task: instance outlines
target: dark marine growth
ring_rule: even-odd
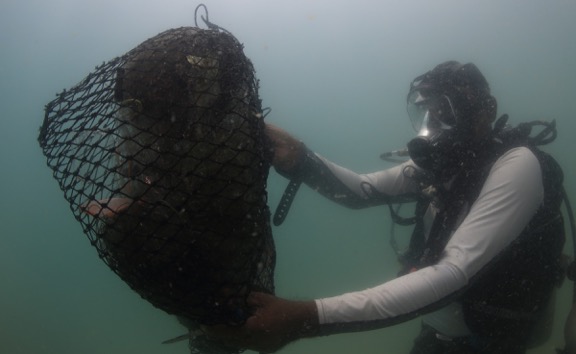
[[[141,296],[160,309],[177,316],[192,330],[199,324],[241,324],[251,313],[245,302],[247,295],[254,290],[272,293],[275,256],[267,203],[266,183],[271,157],[270,147],[264,132],[262,112],[253,66],[243,53],[242,46],[232,35],[223,31],[185,27],[166,31],[144,42],[126,54],[98,67],[75,87],[62,93],[48,105],[38,141],[73,213],[102,260]],[[202,336],[192,339],[192,352],[213,353],[230,353],[242,351],[207,341]]]

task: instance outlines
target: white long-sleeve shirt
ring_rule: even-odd
[[[468,334],[458,302],[445,303],[451,296],[466,287],[469,280],[517,238],[543,202],[544,192],[540,165],[534,154],[528,148],[518,147],[505,152],[493,165],[476,201],[471,205],[469,211],[446,245],[437,263],[368,289],[316,300],[320,324],[361,329],[382,327],[403,321],[433,311],[425,320],[443,334],[454,337]],[[358,197],[366,200],[370,198],[362,184],[367,181],[380,192],[392,197],[415,192],[416,184],[401,172],[411,161],[387,170],[369,174],[357,174],[334,164],[318,156],[331,173]],[[431,218],[433,213],[427,213],[427,217]]]

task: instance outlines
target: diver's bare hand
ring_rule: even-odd
[[[302,160],[302,156],[305,152],[305,148],[303,143],[289,134],[288,132],[276,126],[267,123],[265,131],[266,134],[271,141],[274,147],[274,153],[273,164],[275,168],[281,172],[291,173],[297,165]]]
[[[318,318],[316,306],[314,301],[290,301],[267,294],[261,293],[253,293],[249,296],[248,304],[256,310],[243,326],[235,327],[222,325],[202,327],[204,334],[211,340],[224,342],[235,347],[249,349],[264,353],[273,353],[280,349],[290,342],[300,338],[314,336],[318,329]]]

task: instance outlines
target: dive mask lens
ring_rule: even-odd
[[[450,129],[456,125],[456,114],[450,99],[445,95],[439,95],[425,96],[419,89],[409,93],[407,105],[407,111],[414,129],[421,136],[427,136],[431,131],[446,130]]]
[[[407,102],[407,111],[413,128],[416,132],[420,132],[420,131],[426,122],[425,121],[428,115],[428,104],[427,106],[428,99],[423,96],[420,91],[414,91],[409,94]]]

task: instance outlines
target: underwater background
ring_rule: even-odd
[[[381,152],[402,148],[414,134],[404,107],[410,81],[446,59],[473,62],[484,72],[499,103],[499,113],[509,113],[512,122],[557,119],[558,139],[548,147],[564,168],[567,192],[576,204],[576,120],[575,111],[576,89],[576,1],[568,0],[381,0],[332,1],[328,0],[205,0],[211,21],[231,31],[245,46],[245,52],[256,68],[263,105],[273,108],[266,120],[282,127],[304,141],[313,150],[338,163],[362,173],[392,166],[378,158]],[[175,319],[141,299],[102,262],[74,219],[47,165],[36,140],[44,116],[43,107],[61,90],[77,83],[98,65],[126,52],[145,40],[169,28],[194,25],[194,9],[200,2],[176,0],[0,0],[0,354],[125,354],[188,353],[186,341],[162,346],[162,341],[185,333]],[[389,242],[391,221],[386,207],[349,211],[302,187],[284,224],[273,229],[278,255],[276,277],[277,295],[293,299],[312,299],[370,287],[395,277],[398,267]],[[420,326],[418,320],[375,331],[298,341],[279,352],[284,354],[309,353],[348,354],[407,353]],[[562,328],[570,303],[572,283],[566,281],[559,291],[554,331],[548,343],[529,353],[550,354],[563,344]],[[288,182],[272,171],[269,180],[269,204],[273,210]],[[403,245],[410,231],[398,227],[395,233]],[[565,251],[572,254],[570,240]]]

